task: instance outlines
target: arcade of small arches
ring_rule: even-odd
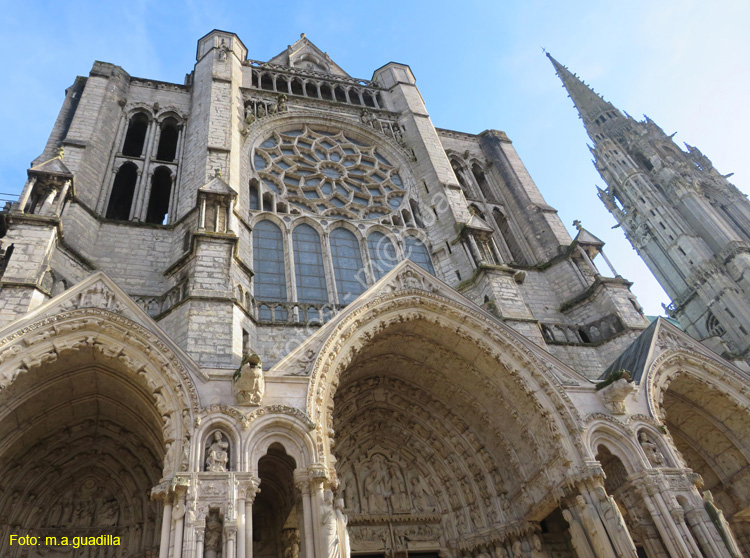
[[[172,110],[164,110],[156,117],[147,108],[137,108],[124,118],[115,141],[119,149],[112,163],[111,186],[102,190],[103,194],[97,206],[99,212],[108,219],[124,221],[132,220],[153,224],[167,224],[175,202],[173,192],[178,176],[180,155],[182,150],[184,118]]]

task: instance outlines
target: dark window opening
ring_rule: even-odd
[[[260,84],[261,89],[268,90],[274,90],[274,86],[272,77],[268,74],[262,74]]]
[[[591,342],[589,337],[585,331],[583,329],[579,328],[578,332],[581,339],[583,343],[589,343]]]
[[[249,210],[259,210],[260,208],[259,185],[258,181],[255,179],[251,179],[249,183]]]
[[[282,76],[277,76],[276,79],[276,90],[284,93],[288,92],[288,87],[287,78]]]
[[[143,113],[138,113],[133,116],[129,123],[122,151],[123,156],[141,157],[145,141],[149,120],[147,115]]]
[[[260,88],[259,76],[258,72],[254,71],[253,71],[251,76],[252,84],[253,87]]]
[[[165,167],[158,167],[154,172],[151,182],[151,189],[146,218],[146,223],[159,224],[167,224],[172,178],[170,170]]]
[[[273,212],[275,207],[274,201],[273,194],[268,192],[263,195],[262,199],[263,205],[263,211]]]
[[[350,102],[353,104],[362,106],[362,102],[359,91],[352,89],[349,90],[349,94]]]
[[[305,94],[302,83],[298,80],[297,79],[293,79],[291,83],[291,90],[292,94],[302,96],[306,95]]]
[[[363,96],[365,106],[374,108],[375,106],[373,99],[371,94],[367,93],[366,92]]]
[[[335,90],[335,96],[337,101],[342,102],[347,102],[346,94],[343,88],[341,87],[336,87]]]
[[[136,165],[132,163],[125,163],[117,171],[109,201],[106,218],[118,220],[128,220],[130,216],[130,212],[135,190],[138,174]]]
[[[306,96],[316,98],[317,96],[317,91],[314,83],[307,82],[304,86],[305,94]]]
[[[335,100],[331,89],[329,85],[325,84],[321,84],[320,89],[321,93],[321,97],[324,99],[331,100]]]
[[[495,209],[493,212],[493,216],[502,236],[515,263],[522,265],[528,265],[528,262],[517,239],[511,230],[510,225],[507,219],[499,210]]]
[[[163,161],[174,161],[176,157],[177,146],[179,133],[177,121],[172,118],[167,118],[161,125],[161,130],[156,159]]]
[[[480,189],[486,200],[492,202],[496,202],[495,196],[494,196],[486,179],[485,174],[481,168],[475,163],[472,167],[472,173]]]

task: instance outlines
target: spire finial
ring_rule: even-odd
[[[579,231],[582,229],[582,225],[581,221],[576,219],[576,220],[573,221],[573,224],[578,231]]]
[[[55,158],[62,159],[63,159],[64,155],[64,146],[60,145],[55,151]]]

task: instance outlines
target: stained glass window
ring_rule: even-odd
[[[339,304],[347,304],[353,300],[366,289],[366,276],[364,270],[358,241],[354,234],[345,228],[338,228],[331,231],[330,238],[331,253],[338,295]]]
[[[374,276],[376,281],[380,279],[397,264],[397,255],[395,247],[388,237],[382,233],[375,231],[369,235],[367,241],[369,254]]]
[[[310,225],[302,224],[294,228],[292,235],[296,276],[297,298],[298,302],[321,303],[328,303],[328,298],[324,270],[320,238],[317,232]]]
[[[405,257],[415,263],[430,273],[434,275],[434,270],[427,248],[420,240],[413,236],[406,236],[404,243]]]

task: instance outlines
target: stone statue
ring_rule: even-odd
[[[386,498],[391,495],[387,488],[385,476],[383,469],[382,457],[377,455],[373,457],[371,464],[372,468],[369,474],[365,477],[364,484],[364,497],[367,502],[368,512],[372,514],[384,513],[388,513]]]
[[[397,465],[392,462],[388,467],[388,471],[390,478],[390,497],[392,509],[394,511],[409,511],[409,500],[403,477]]]
[[[732,533],[729,525],[722,511],[715,506],[713,496],[710,491],[704,491],[703,496],[704,506],[709,516],[719,532],[720,535],[732,558],[738,558],[742,555]]]
[[[277,99],[277,111],[280,112],[286,112],[287,110],[287,95],[285,94],[280,94]]]
[[[216,510],[211,510],[211,513],[207,516],[205,531],[204,554],[204,558],[216,558],[220,547],[222,527],[222,523]]]
[[[512,548],[513,558],[525,558],[524,554],[520,540],[515,540],[512,545]]]
[[[595,510],[591,505],[587,503],[582,495],[577,495],[576,500],[582,520],[583,525],[588,533],[597,557],[602,558],[615,558],[613,550],[608,540],[606,533],[603,532],[602,525]]]
[[[339,542],[341,548],[341,552],[340,554],[341,558],[349,558],[351,549],[347,526],[348,520],[347,516],[343,513],[344,503],[343,499],[340,498],[335,501],[335,512]]]
[[[229,443],[225,441],[221,432],[215,431],[213,437],[213,442],[206,452],[206,471],[213,472],[226,472],[229,457],[228,453]]]
[[[644,451],[649,461],[653,467],[660,467],[665,465],[665,460],[663,455],[659,450],[657,445],[651,440],[646,432],[641,432],[639,435],[640,444]]]
[[[264,394],[265,389],[264,376],[260,357],[255,353],[251,353],[244,357],[240,366],[233,376],[233,390],[236,402],[241,405],[260,405]]]
[[[636,558],[637,552],[635,547],[616,502],[612,497],[607,495],[606,490],[601,486],[597,486],[594,491],[599,501],[599,508],[605,528],[608,532],[619,557],[623,557]]]
[[[333,493],[329,490],[325,490],[323,506],[321,517],[321,536],[327,550],[326,558],[342,558],[342,550],[339,535],[338,524],[333,502]]]
[[[413,476],[410,481],[414,507],[421,512],[435,512],[436,510],[435,500],[429,492],[424,479],[419,476]]]
[[[578,520],[574,518],[572,513],[566,509],[562,509],[563,516],[569,526],[571,541],[578,558],[596,558],[589,544],[582,526]]]
[[[532,538],[532,545],[531,558],[548,558],[548,554],[543,549],[541,538],[535,533]]]

